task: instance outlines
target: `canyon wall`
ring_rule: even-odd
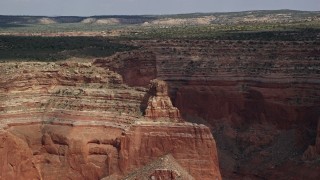
[[[0,179],[108,179],[120,179],[164,155],[171,155],[183,168],[182,172],[187,172],[196,179],[221,179],[215,143],[209,128],[205,126],[177,121],[161,114],[157,117],[152,119],[143,116],[146,107],[145,101],[150,97],[159,93],[152,94],[148,89],[140,87],[132,88],[124,84],[121,76],[113,71],[97,67],[91,63],[65,62],[57,63],[0,63],[0,70],[3,74],[0,78]],[[171,101],[165,92],[161,97],[167,99],[170,105]],[[159,110],[157,102],[154,107]],[[160,171],[155,170],[155,175]]]
[[[210,132],[214,135],[217,145],[220,166],[225,179],[247,178],[256,179],[300,178],[319,179],[319,157],[320,69],[319,59],[320,45],[317,41],[302,42],[294,41],[217,41],[195,40],[138,40],[123,42],[141,48],[128,52],[118,53],[105,59],[101,58],[87,63],[69,62],[47,63],[0,63],[0,70],[3,74],[0,78],[0,124],[1,178],[16,179],[23,177],[50,179],[58,178],[85,179],[120,179],[133,172],[137,171],[163,155],[170,154],[190,176],[196,179],[220,179],[218,160],[215,143]],[[154,77],[169,83],[169,94],[149,91],[146,87]],[[188,123],[183,120],[195,123],[204,124],[210,127]],[[154,174],[166,172],[155,170]]]
[[[171,96],[178,107],[185,114],[196,115],[206,119],[220,119],[234,113],[233,119],[241,119],[257,121],[258,120],[272,122],[284,128],[290,127],[291,123],[298,123],[307,119],[315,125],[319,114],[317,112],[320,101],[319,96],[319,62],[320,45],[318,42],[262,41],[212,41],[190,40],[174,40],[158,41],[155,40],[151,41],[141,41],[125,42],[129,44],[142,46],[142,51],[149,51],[154,54],[156,61],[156,77],[162,79],[169,83],[170,87]],[[141,67],[152,69],[152,64],[146,64]],[[126,83],[135,85],[133,81],[125,80]],[[211,111],[203,110],[206,106],[211,107]],[[213,99],[209,101],[203,101],[203,97]],[[191,97],[193,103],[185,102]],[[143,53],[138,55],[143,57]],[[202,109],[205,113],[201,113]]]
[[[209,128],[202,126],[171,124],[159,124],[161,125],[148,124],[132,127],[132,129],[126,133],[122,140],[121,149],[124,149],[120,157],[126,159],[122,162],[125,163],[126,171],[131,171],[137,167],[141,167],[141,165],[145,165],[151,159],[155,159],[155,157],[159,157],[165,154],[171,154],[182,167],[190,173],[190,175],[196,179],[220,179],[220,172],[218,166],[218,160],[215,143],[212,136]]]
[[[151,80],[156,78],[156,56],[152,51],[144,50],[138,49],[140,50],[128,51],[130,52],[117,53],[110,58],[102,59],[97,59],[94,61],[95,65],[103,67],[117,72],[122,75],[123,79],[125,83],[131,86],[147,86]],[[135,46],[139,46],[138,44],[134,44]]]
[[[123,43],[139,46],[141,52],[151,52],[156,60],[156,77],[165,81],[170,85],[169,93],[174,105],[178,107],[182,116],[188,121],[206,124],[211,128],[217,142],[219,158],[223,176],[231,179],[245,177],[250,177],[254,179],[273,177],[272,175],[279,171],[285,171],[280,176],[291,177],[288,168],[281,169],[291,158],[298,162],[309,145],[314,145],[317,122],[320,115],[320,65],[319,61],[320,45],[318,41],[270,41],[184,40],[136,40]],[[125,79],[124,82],[133,86],[139,85],[132,79]],[[120,74],[126,74],[127,67],[126,62],[121,69]],[[128,51],[117,55],[120,59],[127,56]],[[105,62],[118,62],[112,57],[108,57]],[[113,66],[109,63],[104,63],[102,59],[97,64],[102,67],[106,64]],[[140,67],[152,69],[152,64],[148,63]],[[144,59],[143,54],[136,50],[134,54]],[[308,177],[307,173],[302,173],[301,177]],[[128,59],[132,63],[137,61]],[[149,77],[149,76],[142,76],[142,79]],[[135,80],[140,78],[135,76]]]

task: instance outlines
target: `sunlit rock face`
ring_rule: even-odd
[[[184,123],[174,120],[179,117],[177,109],[173,107],[169,98],[164,90],[154,94],[150,93],[159,86],[151,86],[151,91],[145,88],[132,88],[124,84],[121,75],[105,68],[98,67],[91,63],[67,62],[57,63],[0,63],[0,76],[0,179],[12,180],[19,179],[75,179],[121,179],[150,163],[162,156],[170,154],[184,171],[176,171],[172,175],[179,177],[180,172],[185,172],[193,178],[198,179],[221,179],[215,142],[209,128],[203,125]],[[157,118],[153,121],[144,116],[147,104],[144,97],[160,97],[160,104],[156,104],[156,109],[164,101],[164,113],[160,116],[170,120],[162,121]],[[157,171],[142,178],[148,178],[152,175],[157,176],[168,176],[167,172]],[[166,87],[160,80],[160,87]],[[170,112],[174,110],[176,114],[171,116]]]
[[[149,92],[150,96],[148,101],[148,105],[145,112],[145,117],[152,119],[160,119],[160,118],[164,119],[166,118],[172,121],[180,121],[182,120],[180,116],[179,110],[175,107],[173,106],[169,96],[168,95],[168,87],[165,81],[164,81],[156,79],[151,81],[149,86],[150,86]]]

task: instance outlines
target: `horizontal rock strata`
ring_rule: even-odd
[[[162,119],[164,118],[172,120],[177,122],[182,120],[180,116],[179,110],[175,107],[173,106],[169,96],[168,95],[168,88],[167,83],[161,80],[156,79],[151,81],[149,91],[150,96],[147,103],[147,107],[145,111],[145,117],[156,120]]]
[[[0,70],[3,74],[0,79],[0,179],[86,179],[99,179],[103,178],[116,179],[121,179],[132,172],[167,154],[171,154],[176,160],[193,178],[210,179],[216,178],[221,179],[214,140],[209,129],[205,126],[187,123],[175,123],[170,120],[164,121],[151,121],[143,116],[145,97],[150,96],[146,88],[132,88],[123,84],[122,76],[112,71],[97,67],[89,63],[65,62],[57,63],[0,63]],[[201,164],[207,165],[199,168]],[[165,172],[156,171],[161,174]]]
[[[310,144],[314,147],[314,142],[320,109],[320,65],[319,61],[320,43],[315,39],[314,41],[257,41],[253,40],[247,41],[223,40],[142,40],[126,41],[125,43],[138,46],[150,55],[154,56],[154,60],[140,67],[157,68],[154,76],[167,82],[170,88],[169,94],[174,106],[178,108],[182,116],[188,121],[210,125],[217,141],[223,177],[231,179],[244,178],[271,177],[271,174],[275,174],[274,178],[295,177],[291,172],[299,172],[292,169],[299,167],[290,162],[290,158],[299,161]],[[123,57],[127,57],[129,53],[125,52],[99,61],[98,65],[102,67],[106,64],[113,67],[113,64],[104,62],[118,62]],[[125,74],[130,71],[126,64],[134,63],[139,64],[136,60],[126,58],[124,65],[118,64],[118,68],[123,66],[122,71],[116,71],[121,74]],[[148,56],[146,56],[138,50],[133,52],[133,57],[140,56],[144,63]],[[133,86],[137,85],[133,79],[128,78],[123,81]],[[301,170],[298,177],[313,178]],[[304,163],[300,169],[316,170]],[[145,79],[151,75],[146,75],[140,74],[141,79]]]

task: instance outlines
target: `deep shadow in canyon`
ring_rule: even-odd
[[[209,126],[217,142],[220,166],[224,179],[246,178],[257,179],[301,178],[316,179],[320,177],[319,169],[318,150],[308,150],[317,146],[318,123],[320,115],[320,86],[319,82],[320,66],[319,61],[320,47],[316,41],[240,41],[175,40],[141,40],[126,42],[127,43],[141,46],[141,49],[129,52],[119,53],[109,58],[96,60],[95,64],[101,67],[110,67],[121,74],[124,78],[124,82],[132,86],[147,85],[149,81],[155,77],[165,80],[169,85],[171,98],[175,106],[179,108],[184,119]],[[146,73],[131,73],[133,72],[148,72]]]

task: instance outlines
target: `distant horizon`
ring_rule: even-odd
[[[88,15],[89,16],[81,15],[37,15],[19,14],[0,14],[0,16],[19,16],[24,17],[22,16],[39,17],[87,17],[106,16],[158,16],[175,15],[194,14],[206,14],[225,13],[239,13],[244,12],[263,11],[289,11],[308,12],[320,12],[320,10],[315,11],[311,10],[305,10],[287,9],[259,9],[255,10],[249,10],[237,11],[233,11],[207,12],[195,12],[179,13],[171,14],[173,13],[163,14],[106,14]]]
[[[202,13],[216,13],[237,12],[263,10],[278,10],[287,9],[301,11],[320,11],[320,5],[319,0],[269,0],[267,1],[259,0],[183,0],[115,0],[40,0],[0,0],[0,14],[12,16],[48,16],[52,17],[57,16],[78,16],[83,17],[105,15],[162,15],[179,14]]]

